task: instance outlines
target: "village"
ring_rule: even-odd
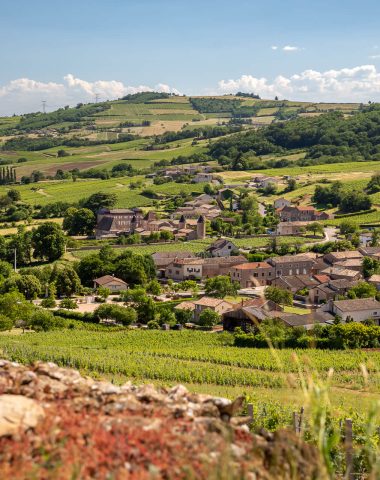
[[[266,319],[277,319],[289,327],[303,327],[307,330],[318,324],[332,325],[338,321],[353,322],[371,321],[380,325],[380,276],[377,269],[370,266],[380,264],[380,246],[369,246],[376,243],[375,234],[362,235],[356,248],[340,249],[338,229],[325,226],[318,222],[331,219],[332,215],[313,207],[296,204],[282,197],[276,197],[270,214],[276,219],[263,235],[268,237],[268,241],[286,236],[306,235],[308,227],[312,226],[323,235],[318,240],[320,245],[329,243],[330,247],[325,253],[315,251],[311,248],[303,248],[301,252],[291,252],[284,254],[263,254],[261,260],[249,261],[249,252],[236,245],[233,238],[226,238],[220,234],[203,252],[195,253],[186,250],[186,242],[204,239],[216,233],[210,229],[210,223],[216,219],[226,217],[226,205],[239,214],[239,199],[235,189],[223,186],[212,193],[204,193],[187,202],[165,218],[159,217],[152,209],[146,213],[141,209],[103,209],[98,212],[95,238],[101,240],[123,236],[127,238],[137,234],[142,239],[151,237],[153,232],[168,232],[170,241],[183,243],[184,251],[160,252],[160,243],[152,256],[158,281],[162,287],[162,294],[154,297],[157,302],[171,302],[174,297],[169,292],[168,284],[179,285],[188,282],[197,285],[198,292],[195,296],[189,293],[176,294],[175,313],[183,309],[187,314],[186,325],[193,328],[200,324],[202,314],[205,310],[214,312],[213,328],[231,331],[241,327],[246,333]],[[94,289],[101,287],[116,295],[129,289],[128,283],[112,274],[94,279]],[[204,288],[209,279],[222,279],[234,286],[235,296],[207,295]],[[187,167],[186,172],[212,181],[212,175],[207,168],[199,174],[199,169]],[[256,176],[251,183],[255,189],[264,187],[268,177]],[[161,173],[169,175],[183,174],[183,169],[167,169]],[[312,248],[313,243],[307,243],[307,237],[304,244]],[[286,301],[280,299],[284,291]],[[334,245],[339,246],[339,250],[334,251]],[[164,323],[161,328],[171,328]],[[265,209],[259,214],[265,217]],[[277,180],[269,177],[272,183]]]

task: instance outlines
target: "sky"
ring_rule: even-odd
[[[65,105],[93,101],[96,93],[103,100],[119,98],[126,94],[147,90],[163,91],[191,95],[226,94],[240,91],[257,93],[263,98],[285,98],[290,100],[359,102],[380,101],[380,4],[378,0],[202,0],[27,0],[0,0],[0,116],[42,110],[42,99],[47,101],[47,112]]]

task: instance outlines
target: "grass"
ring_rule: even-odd
[[[305,315],[311,313],[311,310],[309,309],[302,308],[291,306],[284,306],[284,312],[289,313],[291,313],[301,315]]]

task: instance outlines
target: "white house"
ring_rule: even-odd
[[[380,319],[380,302],[373,298],[366,298],[362,299],[358,299],[329,301],[327,305],[323,307],[323,311],[328,311],[333,315],[337,315],[341,317],[343,321],[350,319],[356,322],[361,322],[368,319],[374,319],[379,325]]]
[[[121,279],[118,278],[111,275],[105,275],[94,280],[94,288],[96,289],[100,287],[104,287],[109,289],[112,292],[116,292],[129,289],[128,288],[128,284]]]
[[[237,253],[239,250],[237,246],[232,242],[230,240],[224,239],[223,240],[222,238],[217,240],[207,248],[207,252],[211,254],[211,256],[216,257],[223,257],[230,256],[233,252]]]

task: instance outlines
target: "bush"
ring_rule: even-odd
[[[14,324],[13,320],[6,316],[7,315],[0,314],[0,331],[3,331],[10,330],[13,328]]]
[[[158,330],[160,329],[160,325],[157,321],[153,320],[152,320],[147,323],[148,329],[154,329]]]
[[[76,301],[70,298],[64,298],[60,303],[60,307],[65,309],[72,310],[76,309],[78,305]]]
[[[31,317],[30,322],[30,326],[36,331],[47,331],[55,326],[55,321],[54,317],[52,313],[46,310],[38,309]]]
[[[41,307],[46,308],[52,308],[56,307],[57,304],[54,298],[52,297],[47,297],[41,301]]]

